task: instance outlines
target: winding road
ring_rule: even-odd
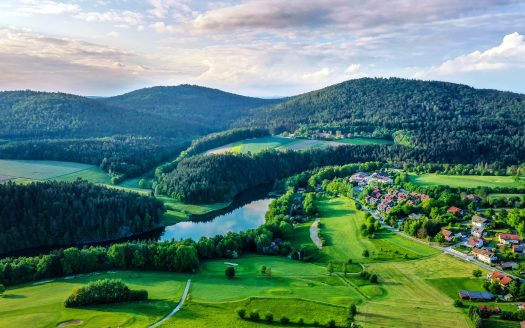
[[[165,317],[159,321],[149,326],[148,327],[148,328],[152,328],[157,327],[162,324],[169,319],[181,309],[187,297],[191,283],[191,279],[190,278],[187,282],[184,292],[178,305]]]

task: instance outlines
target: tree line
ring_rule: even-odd
[[[91,184],[85,181],[78,180],[74,182],[42,182],[23,185],[10,182],[6,184],[0,184],[0,253],[4,253],[27,248],[51,245],[65,245],[104,241],[126,237],[150,231],[158,226],[165,208],[161,202],[151,197],[146,197],[136,193],[121,191]]]

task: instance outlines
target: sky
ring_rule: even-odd
[[[93,96],[110,96],[145,87],[160,85],[197,84],[246,95],[265,97],[289,96],[317,89],[347,80],[365,77],[398,77],[457,82],[480,88],[488,88],[525,93],[525,1],[505,0],[238,0],[231,1],[177,0],[76,0],[70,1],[2,0],[0,4],[0,90],[15,90],[26,89],[64,92]]]

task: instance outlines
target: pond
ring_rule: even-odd
[[[272,199],[267,198],[250,202],[227,213],[217,216],[206,222],[194,222],[190,221],[178,223],[174,225],[166,227],[159,239],[163,241],[166,240],[177,240],[191,238],[196,241],[203,237],[213,237],[217,235],[224,235],[229,232],[238,232],[256,228],[265,222],[265,214]]]

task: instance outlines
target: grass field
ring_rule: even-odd
[[[252,139],[248,139],[222,146],[211,150],[206,153],[211,154],[217,154],[229,152],[234,153],[256,153],[267,149],[294,150],[302,150],[316,148],[325,148],[331,146],[336,146],[348,144],[355,145],[380,144],[392,144],[393,142],[388,140],[367,138],[338,139],[333,141],[301,139],[278,137],[270,136],[272,137],[265,137]]]
[[[344,262],[350,259],[364,263],[383,261],[405,261],[405,254],[410,259],[416,259],[437,254],[439,251],[425,245],[413,242],[386,230],[378,233],[374,239],[365,238],[361,236],[359,228],[364,221],[364,212],[355,210],[355,204],[352,200],[344,198],[335,198],[321,201],[318,204],[321,214],[322,232],[329,236],[327,240],[327,246],[323,248],[323,252],[329,260],[337,262]],[[370,253],[370,257],[367,258],[363,257],[363,252],[366,248]]]
[[[420,175],[410,174],[410,181],[416,185],[421,186],[446,185],[453,187],[465,188],[486,187],[509,187],[514,188],[525,187],[525,178],[521,178],[521,183],[514,181],[514,177],[508,176],[481,176],[449,175],[427,174]]]
[[[92,169],[96,166],[84,164],[68,162],[48,161],[18,160],[0,160],[0,175],[5,176],[9,176],[15,178],[19,178],[35,180],[42,180],[60,178],[73,174],[78,174],[81,172]]]
[[[0,298],[0,327],[55,327],[60,323],[73,320],[79,320],[83,322],[82,327],[144,327],[157,321],[164,316],[176,305],[182,294],[185,283],[178,275],[167,273],[123,272],[112,274],[107,273],[94,276],[82,277],[71,279],[59,279],[45,284],[35,285],[29,284],[8,289],[4,298]],[[64,300],[69,296],[73,288],[94,280],[102,278],[121,278],[131,289],[146,289],[149,294],[149,300],[147,301],[115,305],[108,305],[75,309],[66,309],[63,305]]]

